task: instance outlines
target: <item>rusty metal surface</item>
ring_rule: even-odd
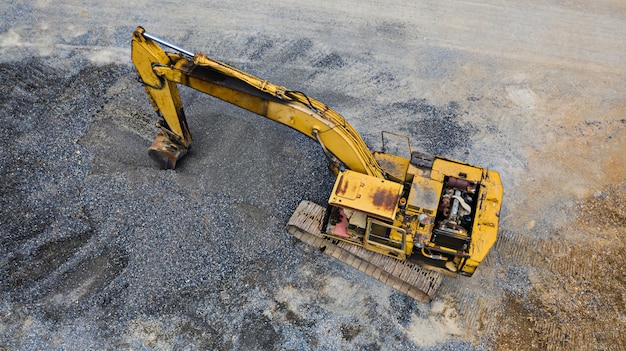
[[[346,171],[339,174],[331,195],[329,202],[330,204],[348,208],[367,213],[378,218],[389,220],[393,220],[396,213],[402,190],[401,184],[362,174],[350,171]]]
[[[152,144],[148,149],[148,155],[156,164],[161,169],[175,169],[177,161],[188,153],[188,148],[175,141],[177,139],[169,137],[171,134],[167,133],[167,131],[163,130],[159,131]]]

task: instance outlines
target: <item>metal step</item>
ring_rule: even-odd
[[[325,208],[310,201],[302,201],[299,205],[287,224],[287,230],[297,238],[308,244],[382,282],[420,302],[428,302],[432,300],[442,282],[443,277],[441,273],[426,269],[415,263],[399,260],[367,250],[361,247],[340,241],[334,243],[322,237],[321,230],[321,224],[323,219]]]

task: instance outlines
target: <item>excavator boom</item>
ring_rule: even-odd
[[[202,53],[192,53],[147,33],[139,26],[132,37],[132,59],[154,109],[162,119],[156,125],[161,129],[147,153],[162,169],[175,168],[177,161],[189,152],[192,136],[187,124],[177,85],[182,84],[297,130],[319,143],[329,160],[331,170],[338,175],[326,207],[302,201],[287,224],[288,231],[299,239],[420,301],[428,301],[433,297],[442,281],[442,274],[471,276],[496,241],[501,203],[503,192],[498,172],[435,156],[412,151],[410,158],[379,152],[371,152],[355,129],[339,114],[324,104],[300,92],[276,85],[209,57]],[[165,52],[162,47],[170,48],[175,52]]]
[[[327,155],[336,158],[343,166],[358,172],[378,177],[383,177],[383,172],[357,131],[339,114],[324,104],[302,93],[279,86],[212,59],[201,53],[192,55],[186,51],[150,35],[146,35],[144,29],[140,27],[134,33],[132,41],[132,59],[143,82],[155,110],[164,117],[165,123],[161,125],[163,134],[170,136],[173,144],[180,144],[175,147],[168,146],[163,152],[167,152],[172,148],[184,151],[176,155],[176,159],[171,163],[159,162],[158,150],[154,150],[157,163],[167,166],[161,168],[174,168],[176,160],[184,156],[191,142],[191,135],[188,128],[176,84],[182,84],[230,103],[295,129],[320,143]],[[173,48],[180,53],[166,54],[156,43]],[[173,155],[168,155],[165,159],[172,160]]]

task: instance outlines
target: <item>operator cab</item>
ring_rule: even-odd
[[[392,181],[347,170],[339,173],[329,200],[329,207],[326,213],[323,225],[324,236],[333,240],[341,240],[364,247],[369,250],[403,260],[407,258],[407,249],[412,249],[412,237],[407,236],[406,230],[394,223],[399,211],[398,204],[402,198],[403,190],[403,185]]]

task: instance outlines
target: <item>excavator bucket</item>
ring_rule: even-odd
[[[148,154],[153,161],[162,169],[175,169],[177,161],[188,153],[189,148],[184,146],[179,142],[174,140],[179,139],[174,136],[171,137],[169,133],[161,129],[155,138],[148,150]]]

